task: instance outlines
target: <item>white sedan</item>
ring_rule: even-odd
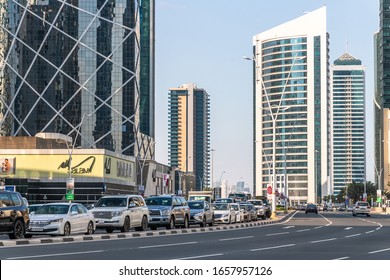
[[[36,210],[35,214],[30,216],[30,220],[29,227],[27,228],[25,237],[29,238],[33,235],[45,234],[54,235],[61,235],[68,236],[72,233],[78,233],[93,234],[96,228],[95,219],[92,213],[91,213],[82,205],[78,203],[47,203],[49,204],[44,204]]]

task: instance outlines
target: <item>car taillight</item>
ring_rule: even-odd
[[[356,208],[359,208],[359,206],[356,206]]]
[[[370,206],[367,206],[368,209],[370,209]]]

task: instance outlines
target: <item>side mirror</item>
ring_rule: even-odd
[[[77,215],[79,213],[76,211],[72,211],[71,213],[72,217],[73,215]]]
[[[132,201],[129,205],[129,209],[130,208],[136,207],[136,204],[133,202]]]

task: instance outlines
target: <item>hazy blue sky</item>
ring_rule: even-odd
[[[374,89],[373,80],[374,75],[373,68],[373,34],[379,30],[379,0],[242,0],[238,1],[224,0],[156,0],[156,160],[168,164],[168,89],[187,83],[195,83],[199,88],[203,88],[210,94],[211,106],[211,146],[214,150],[214,179],[218,181],[224,171],[222,180],[228,180],[229,184],[235,184],[241,177],[250,187],[253,182],[252,166],[253,156],[252,146],[253,140],[252,126],[253,112],[252,65],[250,61],[243,60],[241,56],[252,56],[252,36],[326,5],[327,9],[327,26],[330,37],[330,63],[346,52],[348,44],[348,52],[362,61],[366,68],[367,148],[368,180],[374,181],[373,144],[373,93]]]

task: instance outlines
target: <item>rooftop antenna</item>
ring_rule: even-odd
[[[348,39],[346,37],[346,53],[348,53]]]

